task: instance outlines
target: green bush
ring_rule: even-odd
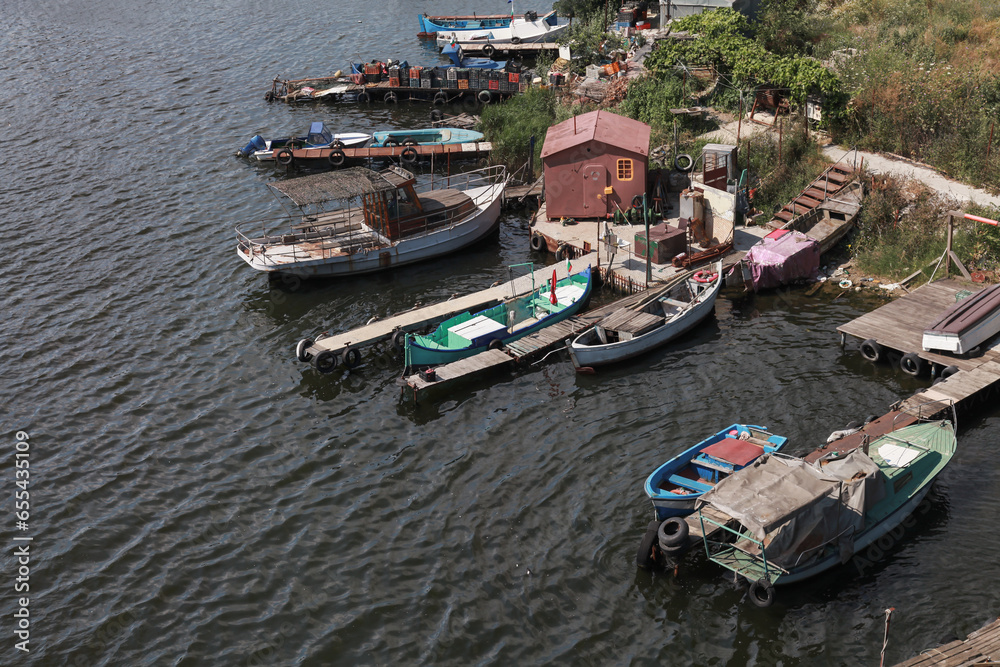
[[[481,130],[488,141],[492,142],[491,158],[494,163],[506,165],[510,170],[518,169],[528,161],[530,137],[534,135],[536,139],[535,152],[535,170],[541,170],[540,153],[548,127],[555,122],[556,112],[555,96],[550,89],[536,88],[529,88],[525,93],[514,96],[502,104],[489,105],[483,109],[481,120]]]

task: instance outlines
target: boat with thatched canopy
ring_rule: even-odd
[[[253,221],[237,225],[238,255],[252,267],[263,272],[293,274],[302,277],[324,277],[363,274],[439,257],[480,241],[497,229],[502,196],[507,178],[506,170],[499,166],[447,177],[418,190],[414,174],[395,166],[379,172],[359,167],[270,183],[269,187],[292,202],[298,211],[276,220]]]

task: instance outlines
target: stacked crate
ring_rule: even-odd
[[[388,67],[388,78],[390,87],[400,87],[400,68],[396,66]]]
[[[495,91],[499,91],[500,77],[500,72],[494,70],[489,72],[488,85],[488,90]]]
[[[421,85],[421,75],[422,67],[410,67],[409,70],[409,83],[410,87],[415,88],[419,88]]]
[[[420,74],[420,88],[432,88],[432,69],[421,69]]]
[[[463,90],[467,90],[470,88],[469,69],[459,69],[457,73],[457,77],[458,89]]]

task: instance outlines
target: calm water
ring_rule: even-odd
[[[207,2],[6,2],[0,5],[0,120],[5,121],[3,317],[0,321],[4,500],[0,663],[57,665],[432,664],[878,664],[885,607],[896,607],[887,661],[905,659],[950,631],[964,635],[1000,609],[999,472],[992,461],[999,412],[963,423],[959,453],[915,530],[872,564],[855,564],[788,591],[766,612],[753,608],[722,572],[696,557],[675,577],[636,572],[633,554],[651,513],[640,486],[652,466],[734,420],[759,423],[791,438],[793,452],[806,452],[848,421],[881,411],[921,385],[839,349],[834,328],[873,306],[864,300],[806,297],[800,292],[749,298],[730,292],[720,298],[715,318],[676,345],[598,376],[575,376],[568,363],[552,360],[516,377],[475,385],[419,410],[399,401],[398,365],[322,377],[292,358],[296,340],[488,285],[504,275],[506,264],[530,259],[525,219],[509,215],[498,238],[458,258],[375,277],[305,286],[269,284],[235,257],[233,225],[275,205],[264,184],[277,176],[231,156],[252,135],[297,132],[319,118],[339,130],[381,129],[425,122],[428,107],[270,106],[262,100],[271,77],[327,74],[357,59],[401,57],[416,63],[436,62],[436,53],[415,38],[417,13],[473,9],[469,3]],[[14,432],[30,433],[31,522],[30,593],[30,655],[14,650]],[[501,13],[508,5],[491,0],[476,10]]]

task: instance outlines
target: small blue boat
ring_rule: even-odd
[[[418,15],[421,33],[434,33],[439,31],[474,30],[505,27],[509,26],[511,19],[523,17],[530,21],[538,19],[537,13],[528,11],[523,15],[494,15],[478,16],[474,15],[436,16]],[[555,9],[539,18],[554,26],[557,21],[557,15]]]
[[[260,135],[253,136],[248,144],[237,152],[239,156],[257,159],[262,161],[274,159],[274,152],[281,148],[327,148],[336,143],[343,147],[358,147],[363,145],[371,139],[371,135],[360,133],[341,133],[335,134],[329,131],[323,122],[313,122],[305,135],[301,136],[266,140]]]
[[[407,335],[405,341],[405,363],[409,367],[436,366],[459,360],[489,349],[501,349],[506,344],[567,319],[580,310],[589,298],[591,289],[591,270],[589,266],[584,270],[557,281],[554,269],[552,280],[546,285],[477,313],[466,312],[444,321],[429,335]]]
[[[682,517],[692,513],[695,508],[695,501],[704,493],[710,490],[723,478],[749,465],[762,455],[780,450],[788,442],[786,437],[771,434],[765,427],[751,425],[733,424],[674,457],[657,468],[645,481],[645,490],[653,505],[658,522],[671,517]]]
[[[471,130],[456,128],[428,128],[424,129],[383,131],[373,133],[372,147],[408,145],[430,145],[470,143],[483,141],[485,137],[482,133]]]

